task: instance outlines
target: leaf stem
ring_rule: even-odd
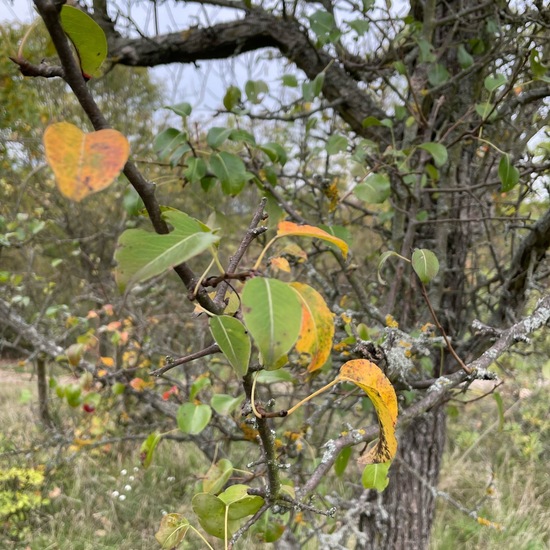
[[[253,267],[253,270],[256,271],[258,270],[265,255],[270,246],[280,237],[279,235],[275,235],[265,246]]]
[[[287,416],[291,414],[304,404],[313,398],[329,389],[333,386],[342,381],[339,376],[329,383],[308,396],[299,402],[287,411]]]

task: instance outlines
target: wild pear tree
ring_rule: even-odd
[[[108,187],[121,170],[140,197],[151,229],[129,228],[118,239],[115,276],[119,291],[128,296],[141,285],[173,269],[185,287],[181,297],[194,302],[196,323],[208,317],[209,345],[157,367],[150,376],[162,377],[199,359],[222,354],[240,388],[232,394],[213,393],[209,403],[200,398],[209,382],[198,376],[189,387],[175,380],[187,400],[171,408],[149,380],[134,378],[128,388],[161,410],[213,462],[191,504],[195,518],[169,513],[156,536],[165,547],[176,547],[192,529],[208,545],[204,532],[232,547],[247,531],[256,529],[267,543],[280,537],[299,548],[296,512],[329,517],[341,512],[346,518],[335,534],[318,533],[321,545],[353,536],[361,548],[424,548],[428,542],[445,433],[445,402],[477,379],[496,379],[490,365],[516,342],[547,323],[550,316],[550,297],[544,295],[550,216],[547,204],[548,147],[543,135],[549,86],[545,57],[548,16],[537,1],[521,12],[506,3],[414,1],[405,15],[387,3],[309,3],[197,2],[231,9],[235,19],[148,37],[123,34],[108,2],[96,0],[89,14],[45,0],[34,1],[57,52],[58,64],[33,64],[21,55],[13,57],[25,76],[62,78],[72,90],[96,131],[90,135],[62,121],[48,127],[44,139],[46,155],[63,195],[77,201]],[[159,204],[159,190],[134,163],[125,137],[113,130],[85,84],[98,73],[103,58],[116,65],[147,66],[235,56],[268,47],[296,67],[282,76],[279,86],[295,92],[275,106],[262,103],[273,88],[262,79],[232,84],[223,97],[224,120],[201,135],[191,133],[192,104],[171,106],[182,125],[163,129],[152,145],[159,158],[189,185],[238,203],[249,192],[257,192],[248,227],[233,244],[228,236],[169,203]],[[336,508],[315,506],[309,499],[332,473],[345,476],[352,448],[360,446],[361,486],[350,499],[329,495]],[[226,441],[250,440],[250,461],[241,465],[216,455],[211,437]],[[149,464],[165,434],[154,432],[143,442],[142,464]],[[288,434],[286,447],[280,433],[297,412],[301,427]],[[314,447],[313,459],[305,460],[297,442]],[[235,469],[246,469],[248,483],[235,483]],[[98,373],[78,352],[74,363]],[[274,132],[268,140],[256,125],[257,119]],[[345,428],[333,417],[346,412]],[[14,324],[24,324],[2,305]]]

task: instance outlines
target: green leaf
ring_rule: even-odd
[[[208,146],[214,149],[218,149],[230,136],[234,129],[229,128],[219,127],[213,127],[208,131],[207,138],[207,142]]]
[[[298,87],[298,82],[296,76],[292,74],[284,74],[281,80],[284,86],[291,87]]]
[[[340,452],[336,458],[334,463],[334,467],[335,473],[338,477],[341,477],[345,471],[349,461],[350,456],[352,451],[351,447],[344,447]]]
[[[89,78],[93,76],[98,76],[99,69],[106,57],[108,49],[107,40],[104,32],[98,24],[91,17],[81,10],[73,7],[64,5],[61,9],[60,16],[61,25],[77,51],[82,72],[85,77]]]
[[[473,55],[481,55],[485,52],[487,48],[485,42],[480,38],[473,38],[468,41],[470,48],[471,51]]]
[[[228,515],[228,520],[237,520],[256,513],[262,506],[265,500],[261,497],[256,495],[248,495],[247,490],[248,492],[249,487],[245,485],[237,484],[229,487],[217,497],[229,508]]]
[[[265,81],[261,80],[256,81],[248,80],[245,85],[245,92],[249,101],[254,104],[259,104],[262,100],[264,95],[268,93],[269,89]]]
[[[390,196],[391,192],[390,182],[388,176],[381,173],[372,174],[367,177],[364,182],[357,185],[353,192],[359,199],[372,204],[378,204],[383,202]]]
[[[270,142],[263,145],[259,146],[259,149],[265,153],[272,162],[281,164],[282,167],[287,161],[287,155],[285,150],[283,146],[278,143],[274,142]]]
[[[489,92],[493,92],[501,86],[505,85],[507,81],[506,77],[499,73],[498,73],[493,76],[487,76],[484,80],[484,86]]]
[[[433,46],[430,42],[425,39],[419,39],[417,42],[419,47],[420,59],[420,63],[431,63],[435,62],[437,58],[434,52]]]
[[[437,86],[444,83],[448,81],[450,75],[448,71],[444,65],[440,63],[434,63],[428,71],[428,79],[429,83],[433,86]]]
[[[233,473],[234,469],[232,463],[228,460],[223,458],[211,466],[205,476],[202,483],[203,485],[203,492],[214,494],[219,493],[223,488]]]
[[[174,227],[172,233],[161,235],[140,229],[130,229],[123,232],[119,238],[117,250],[114,257],[118,264],[115,274],[118,285],[123,288],[130,284],[141,282],[160,274],[179,264],[188,260],[206,250],[221,238],[209,231],[205,231],[203,226],[198,222],[184,213],[176,210],[168,210],[163,213],[163,218]]]
[[[406,75],[407,73],[407,69],[405,64],[401,61],[395,61],[393,65],[396,71],[401,75]]]
[[[320,96],[324,83],[325,78],[325,74],[326,73],[322,72],[318,74],[312,82],[312,93],[314,98]]]
[[[189,522],[185,517],[180,514],[174,513],[163,515],[159,529],[155,535],[155,537],[163,549],[168,549],[172,550],[176,548],[180,545],[188,531],[190,526]]]
[[[418,147],[430,153],[434,160],[436,166],[439,167],[443,166],[447,162],[448,156],[448,152],[445,146],[439,143],[428,142],[423,144]]]
[[[187,159],[187,168],[183,171],[184,176],[189,182],[193,183],[201,180],[206,174],[207,169],[205,161],[203,159],[195,157],[191,157]]]
[[[530,69],[535,79],[539,79],[548,82],[548,80],[545,76],[549,68],[541,62],[541,55],[539,51],[535,49],[532,49],[529,56]]]
[[[389,483],[388,472],[391,465],[391,461],[387,462],[374,464],[368,464],[363,471],[362,476],[362,484],[365,489],[374,489],[380,492],[384,491],[388,484]]]
[[[189,401],[193,401],[200,391],[206,387],[211,386],[212,383],[209,377],[202,375],[195,380],[191,386],[189,394]]]
[[[181,147],[182,145],[187,147],[187,151],[191,149],[187,141],[188,136],[186,132],[182,132],[173,128],[168,128],[156,136],[153,142],[153,148],[161,160],[164,160],[168,158],[175,152],[177,148]]]
[[[278,280],[258,277],[246,281],[242,295],[242,305],[243,317],[246,325],[261,353],[261,362],[267,370],[279,367],[279,362],[288,352],[296,342],[300,331],[302,316],[302,308],[298,297],[293,289],[286,284]]]
[[[232,111],[241,101],[242,94],[240,89],[235,86],[230,86],[227,90],[225,95],[223,99],[223,104],[228,111]]]
[[[335,42],[341,35],[336,26],[334,18],[332,14],[323,10],[318,10],[312,14],[309,18],[311,30],[315,33],[318,39],[319,43],[323,45],[331,42]]]
[[[210,318],[209,323],[210,329],[214,339],[227,359],[238,375],[242,377],[247,375],[251,351],[251,342],[245,327],[238,319],[224,315],[216,316]]]
[[[272,543],[278,540],[283,534],[286,528],[282,523],[270,519],[268,514],[265,514],[254,527],[254,532],[261,542]]]
[[[510,157],[507,153],[501,157],[499,164],[498,172],[499,178],[501,182],[501,192],[507,192],[511,190],[516,186],[519,181],[519,171],[511,162]]]
[[[421,281],[426,284],[435,278],[439,270],[439,262],[435,254],[429,250],[425,249],[416,249],[413,254],[411,259],[413,268]]]
[[[457,58],[460,65],[463,70],[469,67],[474,63],[474,59],[467,51],[464,45],[460,44],[458,48],[457,53]]]
[[[154,432],[149,435],[146,439],[141,446],[140,451],[140,457],[142,465],[146,470],[149,467],[152,461],[154,452],[162,438],[161,434],[158,432]]]
[[[247,172],[243,161],[236,155],[223,151],[223,152],[212,154],[210,160],[210,167],[215,176],[220,180],[222,187],[222,191],[227,195],[235,196],[241,192],[245,185],[254,175]]]
[[[386,282],[383,278],[382,279],[381,272],[382,267],[389,258],[393,256],[400,257],[401,257],[397,252],[393,251],[385,251],[380,257],[380,259],[377,268],[377,273],[378,281],[385,286]]]
[[[256,141],[253,135],[249,132],[245,130],[239,129],[233,129],[229,137],[230,140],[236,142],[243,142],[247,143],[251,145],[256,145]]]
[[[292,382],[295,380],[289,371],[281,369],[274,371],[262,371],[257,375],[256,380],[257,383],[267,384],[285,382]]]
[[[374,126],[381,126],[382,124],[380,120],[373,116],[368,116],[362,121],[362,125],[365,129],[366,128]]]
[[[129,185],[124,191],[123,200],[123,205],[124,209],[129,216],[138,216],[143,209],[144,208],[144,204],[141,198],[133,186]],[[52,267],[56,267],[55,266],[52,261]],[[59,264],[60,262],[63,260],[59,260]]]
[[[325,147],[328,154],[331,155],[344,151],[346,151],[348,144],[347,138],[339,134],[333,134],[329,138]]]
[[[189,103],[185,102],[172,106],[167,106],[166,108],[171,110],[178,115],[184,118],[190,116],[190,115],[192,111],[192,107]]]
[[[358,36],[362,36],[366,34],[369,30],[370,26],[370,22],[365,19],[357,19],[350,21],[345,21],[358,35]]]
[[[475,105],[475,111],[482,119],[486,120],[491,121],[495,119],[497,115],[494,104],[487,102],[482,102],[484,103],[479,103]]]
[[[217,414],[224,416],[226,416],[230,414],[238,408],[244,399],[244,395],[241,395],[234,398],[230,395],[224,394],[215,394],[211,399],[210,405]]]
[[[221,539],[225,539],[225,516],[226,504],[219,498],[209,493],[197,493],[192,500],[192,507],[199,520],[200,526],[209,534]],[[234,521],[228,521],[227,529],[229,538],[238,528],[238,523]]]
[[[206,428],[211,418],[212,410],[209,405],[203,404],[185,403],[179,407],[176,416],[178,428],[184,433],[194,435],[198,434]]]

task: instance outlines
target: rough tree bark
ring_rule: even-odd
[[[358,546],[367,550],[408,549],[422,549],[428,546],[436,499],[432,489],[437,485],[445,441],[446,423],[444,408],[440,406],[423,415],[401,434],[398,454],[390,471],[390,483],[382,495],[370,490],[367,498],[370,510],[360,515],[359,528],[366,534],[367,542]]]

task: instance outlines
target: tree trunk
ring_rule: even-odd
[[[435,506],[435,496],[432,489],[437,485],[445,441],[446,427],[446,417],[443,405],[425,415],[409,426],[399,439],[399,447],[397,456],[390,470],[390,482],[385,492],[368,491],[367,498],[369,510],[360,515],[359,527],[366,537],[366,542],[360,544],[356,547],[368,550],[421,550],[428,547]]]

